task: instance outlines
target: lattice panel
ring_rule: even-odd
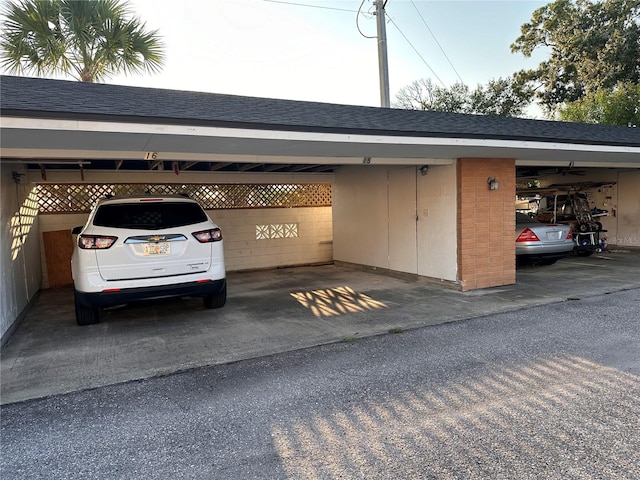
[[[152,184],[38,184],[36,188],[38,201],[39,213],[43,214],[66,213],[80,213],[90,211],[96,201],[107,196],[134,195],[174,195],[185,194],[199,202],[207,210],[224,209],[235,209],[331,206],[331,185],[325,182],[317,184]]]

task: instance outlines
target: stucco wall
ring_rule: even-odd
[[[0,276],[1,280],[0,313],[0,330],[3,345],[9,336],[12,328],[21,317],[29,303],[37,292],[41,281],[38,222],[29,186],[25,176],[26,171],[17,165],[3,164],[0,170],[1,214],[2,231],[0,241]],[[20,180],[18,185],[14,180],[13,172],[17,173]]]
[[[456,252],[456,165],[430,166],[424,176],[417,167],[364,166],[342,167],[336,172],[333,193],[334,260],[403,272],[455,282],[457,269]]]

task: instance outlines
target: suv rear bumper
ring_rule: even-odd
[[[77,302],[83,305],[93,307],[104,307],[117,305],[142,300],[187,296],[200,297],[221,292],[226,287],[226,278],[205,282],[191,282],[179,284],[148,287],[131,288],[111,291],[95,292],[75,292]]]

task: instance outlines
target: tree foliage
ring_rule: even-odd
[[[128,74],[160,71],[164,61],[164,48],[157,31],[147,31],[143,22],[132,16],[125,0],[14,0],[3,5],[2,12],[4,19],[0,41],[1,66],[11,73],[31,73],[41,76],[60,74],[69,75],[83,82],[100,81],[120,73]]]
[[[640,84],[640,2],[636,0],[606,0],[602,1],[580,0],[557,0],[534,11],[530,22],[521,26],[521,34],[510,47],[513,52],[520,52],[528,58],[536,48],[547,48],[550,52],[548,60],[542,62],[536,69],[519,71],[516,75],[517,80],[536,89],[538,98],[547,111],[552,112],[562,103],[576,101],[588,95],[593,96],[599,90],[613,91],[619,83],[635,85]]]
[[[516,84],[512,78],[492,80],[485,86],[479,85],[471,92],[468,86],[462,83],[457,83],[449,88],[436,86],[430,79],[420,79],[401,89],[396,96],[395,107],[407,109],[455,112],[461,113],[495,115],[514,117],[522,115],[524,110],[530,103],[533,93],[527,88]]]
[[[439,87],[433,84],[432,79],[421,79],[413,82],[400,90],[396,95],[395,107],[413,110],[457,111],[461,111],[465,106],[465,100],[469,95],[468,87],[461,83],[456,83],[449,89]]]
[[[501,78],[490,80],[486,86],[478,85],[476,89],[471,93],[471,113],[485,114],[512,117],[522,116],[525,108],[530,105],[533,95],[533,91],[528,88],[517,83],[510,77],[505,79]]]
[[[622,84],[612,90],[599,90],[593,93],[589,93],[579,100],[562,105],[559,109],[559,116],[561,120],[573,122],[592,123],[636,127],[640,126],[640,85]]]

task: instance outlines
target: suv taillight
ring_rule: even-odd
[[[215,242],[222,240],[222,234],[219,228],[202,231],[191,233],[200,243],[204,243]]]
[[[78,236],[78,246],[82,249],[107,249],[111,247],[116,241],[118,237],[112,236],[83,235]]]
[[[540,241],[536,234],[530,229],[529,228],[525,228],[518,237],[517,236],[516,242],[525,242]]]

